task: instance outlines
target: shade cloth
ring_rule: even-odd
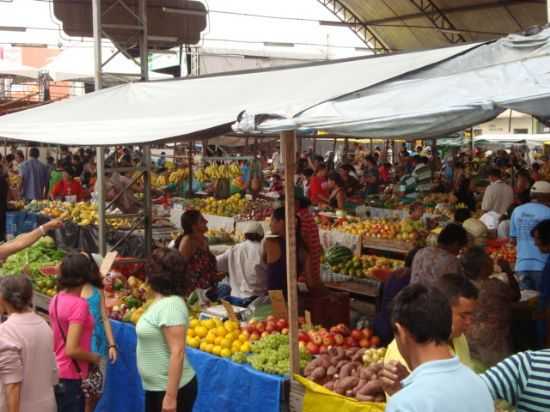
[[[259,372],[248,366],[238,364],[188,347],[186,360],[190,361],[197,374],[198,386],[198,396],[193,411],[198,412],[222,411],[227,412],[255,412],[259,411],[272,412],[279,412],[283,385],[286,379],[282,377]],[[114,364],[109,364],[107,370],[107,378],[104,394],[95,412],[144,412],[144,394],[136,364],[136,351],[137,339],[134,326],[123,322],[111,321],[115,340],[119,350],[119,360]]]

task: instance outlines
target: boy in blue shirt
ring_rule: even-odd
[[[392,396],[387,405],[386,412],[490,412],[494,411],[494,404],[487,387],[479,377],[451,354],[448,343],[452,327],[452,313],[448,300],[443,293],[433,287],[415,284],[404,288],[395,298],[391,316],[398,348],[412,373],[401,381],[401,388],[385,386],[384,390]],[[388,370],[398,365],[387,365]],[[391,379],[386,382],[395,382]]]

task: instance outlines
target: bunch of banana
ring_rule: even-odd
[[[171,184],[176,184],[187,178],[188,174],[188,169],[184,168],[182,169],[178,169],[170,174],[168,178],[168,182]]]
[[[22,182],[22,178],[20,175],[10,174],[8,178],[9,186],[11,187],[15,187],[19,186]]]
[[[202,182],[202,181],[222,179],[232,179],[241,176],[241,169],[237,163],[233,163],[229,164],[225,164],[221,165],[211,164],[206,167],[202,169],[199,169],[196,173],[197,180]]]

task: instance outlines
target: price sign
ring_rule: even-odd
[[[312,324],[311,315],[310,311],[305,310],[305,322],[308,329],[308,330],[312,328]]]
[[[239,322],[239,320],[234,310],[232,305],[228,302],[224,300],[221,301],[227,313],[229,320],[237,322]]]
[[[276,317],[281,318],[288,319],[288,313],[285,299],[283,294],[281,290],[269,290],[269,294],[271,301],[272,311],[272,315]]]
[[[104,258],[103,259],[100,268],[100,273],[102,276],[106,276],[110,271],[118,255],[118,251],[111,251],[113,252],[108,252]]]

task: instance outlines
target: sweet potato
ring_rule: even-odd
[[[364,354],[366,350],[367,349],[363,348],[359,350],[352,356],[351,360],[353,361],[362,362],[362,359]]]
[[[335,392],[336,392],[343,395],[347,392],[345,391],[352,389],[356,386],[359,381],[360,380],[356,377],[343,377],[345,378],[341,378],[335,383],[334,388]]]
[[[323,386],[328,389],[332,391],[334,391],[334,389],[335,381],[331,380],[331,381],[326,382]]]
[[[349,361],[344,359],[342,360],[341,360],[336,364],[336,368],[340,371],[341,368],[345,365],[349,363]]]
[[[330,366],[331,366],[331,360],[330,356],[326,354],[322,354],[318,359],[322,367],[326,369],[327,368]]]
[[[326,375],[326,370],[324,367],[320,366],[314,369],[309,377],[312,380],[316,382],[318,382],[323,379]]]
[[[305,377],[309,377],[314,370],[319,367],[322,366],[322,363],[320,359],[318,358],[313,360],[306,366],[306,367],[304,370],[304,375]]]
[[[359,375],[360,379],[367,381],[368,381],[373,377],[375,376],[369,368],[365,367],[361,367],[359,371]]]
[[[374,396],[378,394],[382,389],[382,382],[379,380],[373,380],[367,383],[357,390],[357,394]]]
[[[350,348],[345,350],[345,356],[350,359],[359,351],[359,348]]]
[[[339,373],[340,377],[341,378],[345,378],[350,376],[353,368],[355,366],[350,362],[348,362],[341,368]]]
[[[332,377],[338,373],[338,369],[335,366],[331,365],[327,370],[326,375],[330,377]]]
[[[359,394],[357,392],[355,396],[357,400],[365,402],[370,402],[374,401],[375,398],[372,396]]]

